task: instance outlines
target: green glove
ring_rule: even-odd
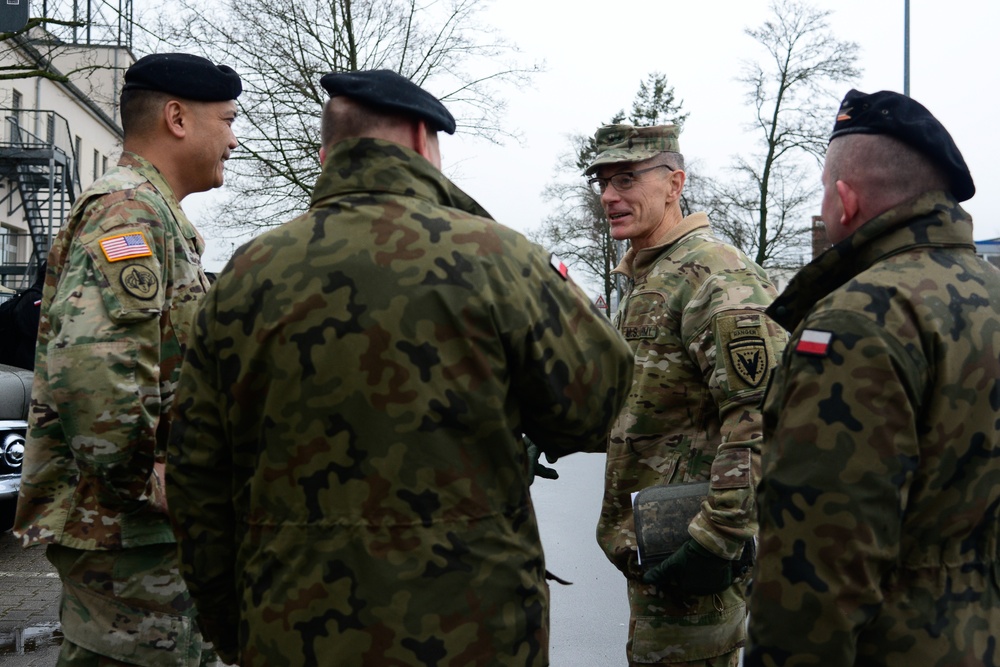
[[[535,477],[539,477],[547,479],[558,479],[560,474],[554,469],[546,466],[540,462],[542,451],[527,435],[523,435],[523,440],[526,445],[527,455],[529,459],[529,484],[533,483]],[[546,456],[550,463],[554,462],[554,458]]]
[[[721,592],[733,584],[732,566],[734,562],[722,558],[708,551],[693,539],[689,539],[674,553],[644,574],[643,582],[671,588],[695,595],[709,595]]]

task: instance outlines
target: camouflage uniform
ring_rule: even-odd
[[[63,581],[62,628],[67,639],[90,651],[135,665],[196,665],[201,662],[202,642],[193,618],[194,608],[179,575],[174,537],[166,515],[155,507],[163,492],[152,475],[153,461],[164,461],[171,402],[195,304],[209,285],[199,263],[204,243],[179,206],[168,183],[149,161],[126,152],[117,166],[92,185],[75,204],[48,257],[48,272],[43,293],[29,428],[14,532],[25,547],[44,544]]]
[[[309,665],[334,656],[343,665],[548,665],[548,596],[543,555],[528,491],[528,465],[522,431],[555,455],[600,448],[632,378],[632,353],[607,320],[551,263],[547,252],[487,218],[485,211],[415,152],[384,140],[351,139],[332,146],[308,213],[242,247],[224,270],[201,308],[178,391],[179,418],[169,449],[168,482],[170,510],[178,528],[184,574],[198,605],[204,630],[225,656],[244,665]]]
[[[747,665],[849,665],[924,666],[991,665],[1000,662],[996,641],[1000,628],[998,533],[1000,529],[1000,433],[997,429],[1000,403],[1000,272],[975,255],[971,219],[950,195],[932,191],[878,216],[804,268],[770,309],[779,323],[795,333],[765,400],[766,444],[758,503],[760,510],[760,558],[754,579]]]
[[[633,282],[619,312],[617,325],[636,352],[636,373],[626,404],[610,435],[605,493],[597,538],[608,557],[628,578],[631,611],[628,652],[630,664],[730,664],[745,640],[744,581],[739,581],[718,596],[686,596],[641,582],[630,495],[651,485],[712,480],[711,493],[687,529],[692,537],[716,555],[735,561],[756,531],[753,491],[758,477],[761,420],[758,408],[767,376],[784,346],[784,334],[762,314],[776,293],[764,271],[736,249],[712,237],[706,215],[695,214],[683,219],[658,246],[628,253],[617,270]]]

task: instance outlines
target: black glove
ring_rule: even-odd
[[[529,484],[533,483],[535,477],[539,477],[547,479],[558,479],[560,474],[554,469],[546,466],[540,462],[542,450],[525,435],[523,435],[523,440],[526,445],[527,454],[529,461]],[[550,463],[553,463],[555,459],[546,455]]]
[[[733,584],[732,561],[722,558],[708,551],[693,539],[689,539],[674,553],[644,574],[643,579],[645,583],[671,588],[694,595],[709,595],[721,592]]]

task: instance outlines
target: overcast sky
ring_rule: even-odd
[[[540,195],[544,187],[555,179],[558,158],[568,150],[567,134],[589,134],[621,108],[629,108],[640,83],[653,71],[663,72],[690,114],[680,139],[682,152],[705,174],[724,179],[733,154],[751,150],[753,137],[745,128],[754,113],[744,100],[745,90],[736,80],[744,60],[764,58],[757,44],[742,31],[760,25],[770,14],[767,0],[718,0],[669,4],[658,0],[603,1],[585,0],[496,0],[483,16],[521,49],[526,60],[545,60],[546,71],[536,76],[532,88],[505,91],[509,106],[508,128],[522,133],[522,142],[498,146],[468,137],[442,135],[443,170],[502,223],[526,233],[537,228],[552,208]],[[1000,190],[997,186],[1000,133],[996,128],[996,58],[989,49],[996,47],[996,30],[1000,23],[1000,3],[987,0],[910,0],[910,93],[945,124],[963,153],[977,185],[977,195],[963,206],[974,216],[977,239],[1000,237]],[[842,0],[812,4],[833,10],[829,21],[838,39],[857,42],[862,78],[841,90],[829,110],[831,128],[840,97],[852,86],[866,92],[903,89],[904,0]],[[210,243],[205,264],[211,269],[221,268],[230,250]],[[198,223],[199,202],[192,196],[184,205]]]
[[[764,58],[744,28],[758,26],[771,14],[766,0],[722,0],[680,3],[639,0],[627,2],[555,2],[551,0],[498,0],[488,13],[493,22],[530,57],[546,60],[546,72],[536,76],[533,88],[509,93],[509,124],[523,132],[523,143],[499,147],[460,137],[443,137],[442,148],[445,171],[502,223],[525,232],[537,227],[552,207],[539,196],[544,186],[554,180],[558,156],[568,150],[567,134],[589,134],[621,108],[629,108],[639,85],[652,70],[664,73],[690,115],[680,139],[682,152],[706,174],[724,178],[733,154],[753,147],[746,126],[754,113],[744,100],[745,90],[736,80],[743,60]],[[953,0],[947,3],[910,0],[910,93],[942,121],[952,134],[970,167],[979,192],[965,205],[976,221],[976,239],[1000,236],[1000,190],[996,189],[1000,135],[996,128],[996,57],[989,55],[1000,21],[1000,3],[983,0]],[[837,39],[857,42],[862,78],[840,90],[829,111],[831,128],[840,98],[851,86],[868,93],[884,89],[903,91],[904,0],[840,0],[812,4],[833,11],[829,21]]]

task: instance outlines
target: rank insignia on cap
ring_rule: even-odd
[[[795,348],[796,353],[822,357],[827,356],[833,335],[832,332],[818,330],[806,329],[803,332]]]
[[[550,264],[562,278],[564,280],[568,279],[568,267],[556,256],[553,253],[550,257]]]
[[[108,261],[115,262],[127,259],[149,256],[153,254],[140,231],[112,236],[101,240],[100,245]]]

